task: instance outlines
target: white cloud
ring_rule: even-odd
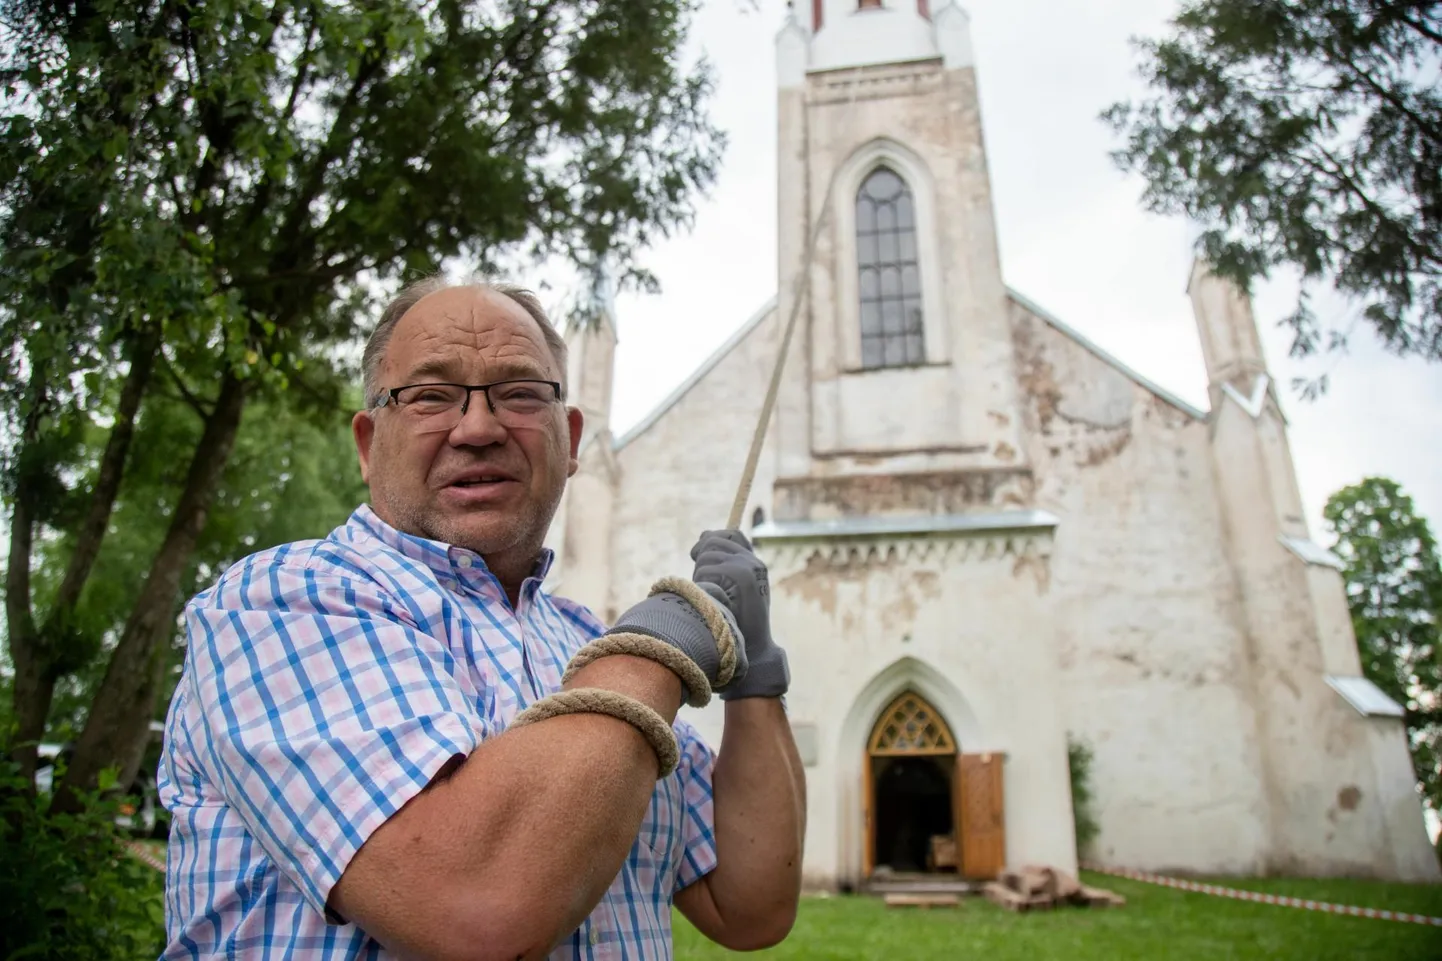
[[[973,30],[1003,269],[1007,282],[1152,379],[1205,408],[1206,378],[1185,287],[1190,267],[1192,228],[1183,221],[1150,215],[1140,208],[1141,181],[1123,176],[1108,159],[1117,142],[1097,116],[1112,102],[1144,95],[1129,38],[1160,33],[1179,4],[1165,0],[1091,0],[1079,4],[1046,0],[972,0]],[[746,13],[738,0],[709,0],[697,19],[693,43],[711,59],[719,76],[713,116],[731,139],[719,182],[700,210],[694,231],[657,247],[645,259],[665,287],[659,297],[624,295],[619,301],[621,346],[618,351],[614,425],[619,433],[638,421],[776,291],[776,102],[773,38],[785,10],[783,0],[761,0],[759,12]],[[1299,483],[1314,529],[1320,531],[1320,510],[1329,492],[1369,474],[1390,475],[1414,495],[1421,510],[1442,528],[1442,381],[1435,366],[1389,357],[1360,329],[1351,354],[1335,365],[1330,394],[1319,402],[1303,402],[1287,386],[1296,376],[1315,376],[1333,361],[1298,363],[1287,357],[1288,336],[1273,326],[1294,307],[1295,288],[1284,279],[1259,287],[1255,302],[1270,367],[1283,389]]]

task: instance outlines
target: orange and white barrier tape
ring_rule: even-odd
[[[1388,910],[1336,904],[1292,897],[1224,887],[1118,868],[1106,868],[1091,864],[1083,864],[1086,870],[1142,882],[1193,892],[1246,901],[1345,915],[1442,927],[1442,918]]]
[[[166,865],[164,861],[154,857],[144,845],[138,842],[131,841],[126,845],[130,854],[142,862],[162,873],[166,871]]]

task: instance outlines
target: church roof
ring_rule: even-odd
[[[1013,301],[1135,383],[1198,421],[1207,421],[1207,414],[1128,366],[1084,335],[1014,289],[1008,288],[1008,295]],[[615,441],[613,449],[620,450],[655,424],[777,308],[778,299],[773,297],[714,352],[654,409],[643,419]]]
[[[1012,300],[1101,360],[1143,388],[1197,420],[1206,421],[1208,414],[1188,403],[1130,367],[1102,348],[1077,330],[1013,289],[1008,288],[1008,293]]]

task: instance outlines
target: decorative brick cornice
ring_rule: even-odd
[[[912,96],[935,92],[942,88],[944,80],[940,59],[876,67],[845,68],[812,74],[813,91],[810,98],[812,103],[821,104]]]
[[[1052,539],[1049,535],[1015,534],[1004,537],[934,538],[898,538],[876,539],[863,542],[791,543],[761,548],[763,557],[779,566],[802,566],[820,563],[830,567],[881,566],[900,563],[962,564],[1028,557],[1045,558],[1051,555]]]
[[[899,563],[959,564],[1023,558],[1048,558],[1052,553],[1055,518],[1045,512],[1033,511],[974,518],[969,526],[966,518],[935,518],[929,529],[922,529],[922,519],[900,519],[888,527],[884,519],[870,519],[870,524],[841,522],[829,528],[824,525],[797,526],[789,530],[779,525],[767,525],[754,533],[758,549],[766,560],[778,569],[822,564],[833,567],[863,566],[876,567]]]

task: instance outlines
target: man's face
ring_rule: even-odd
[[[474,550],[494,567],[499,560],[528,569],[540,549],[568,477],[576,471],[582,415],[557,403],[533,427],[507,428],[498,422],[479,392],[473,394],[466,414],[451,431],[417,432],[415,419],[395,405],[356,414],[352,424],[364,480],[370,485],[372,509],[396,530]],[[422,383],[485,384],[520,378],[561,382],[564,374],[542,336],[538,323],[511,298],[485,289],[459,287],[425,296],[398,321],[381,362],[380,385],[387,389]]]

